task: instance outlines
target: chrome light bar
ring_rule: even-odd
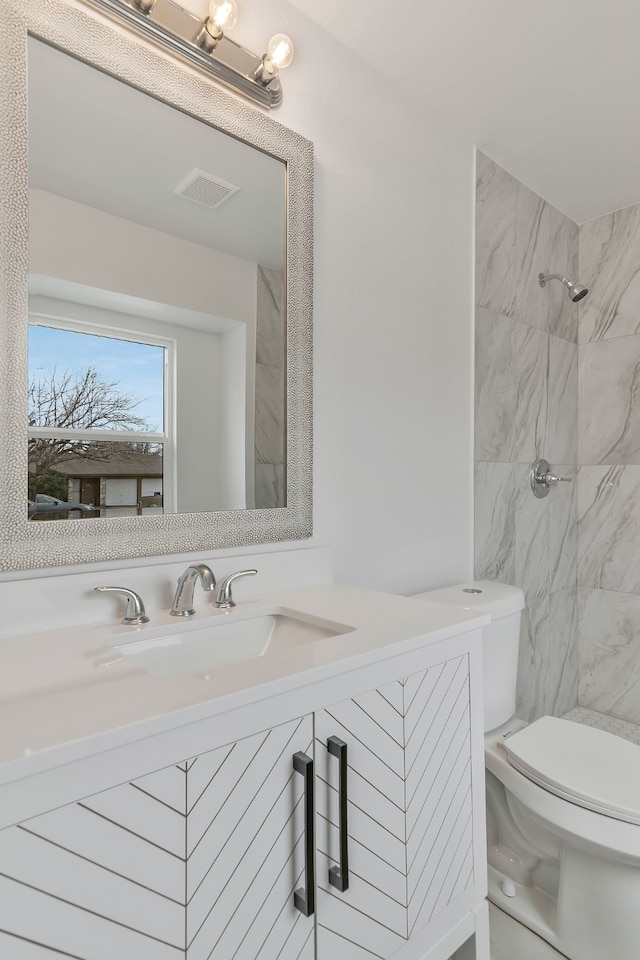
[[[263,68],[264,57],[256,55],[224,35],[217,41],[212,50],[207,42],[208,37],[202,20],[170,0],[90,0],[93,5],[126,24],[147,38],[164,46],[188,61],[213,75],[217,80],[261,106],[268,108],[278,107],[282,100],[282,88],[277,71],[269,78],[265,77]]]

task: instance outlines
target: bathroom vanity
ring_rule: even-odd
[[[486,619],[434,604],[342,586],[328,585],[287,591],[244,603],[232,612],[203,611],[186,627],[161,616],[137,629],[102,625],[3,640],[0,703],[0,954],[12,960],[42,960],[47,957],[225,960],[397,958],[403,960],[445,960],[477,933],[465,956],[487,959],[480,629]],[[271,618],[271,636],[258,656],[250,646],[245,660],[220,662],[227,638],[238,645]]]

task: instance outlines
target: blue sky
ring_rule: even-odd
[[[89,364],[94,366],[102,379],[109,383],[116,382],[120,392],[133,395],[139,403],[133,413],[147,420],[149,430],[161,432],[163,421],[163,398],[164,348],[157,346],[44,326],[38,326],[29,323],[28,357],[29,381],[39,377],[48,377],[55,367],[60,375],[65,371],[83,373]]]

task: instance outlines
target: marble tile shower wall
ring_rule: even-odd
[[[527,603],[522,623],[517,703],[518,715],[525,719],[566,712],[577,703],[577,634],[576,571],[577,549],[577,484],[558,484],[545,499],[535,499],[528,484],[529,469],[536,457],[545,457],[560,474],[575,477],[578,460],[578,312],[559,283],[538,286],[538,272],[578,274],[578,226],[479,152],[477,162],[476,259],[475,478],[475,577],[515,584],[524,590]]]
[[[277,508],[286,506],[285,473],[285,402],[285,353],[285,288],[283,272],[259,265],[257,279],[256,332],[255,434],[254,452],[255,488],[255,506],[261,508]]]
[[[578,566],[579,698],[581,705],[640,723],[640,203],[581,225],[579,234],[580,278],[591,290],[581,305],[579,337],[579,543]]]

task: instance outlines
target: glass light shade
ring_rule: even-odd
[[[233,28],[237,22],[238,12],[238,8],[236,0],[211,0],[209,11],[209,21],[220,31],[229,30]]]
[[[278,34],[273,36],[269,42],[267,50],[266,58],[271,66],[276,69],[282,69],[290,65],[294,58],[294,48],[293,43],[287,35],[283,34]]]

